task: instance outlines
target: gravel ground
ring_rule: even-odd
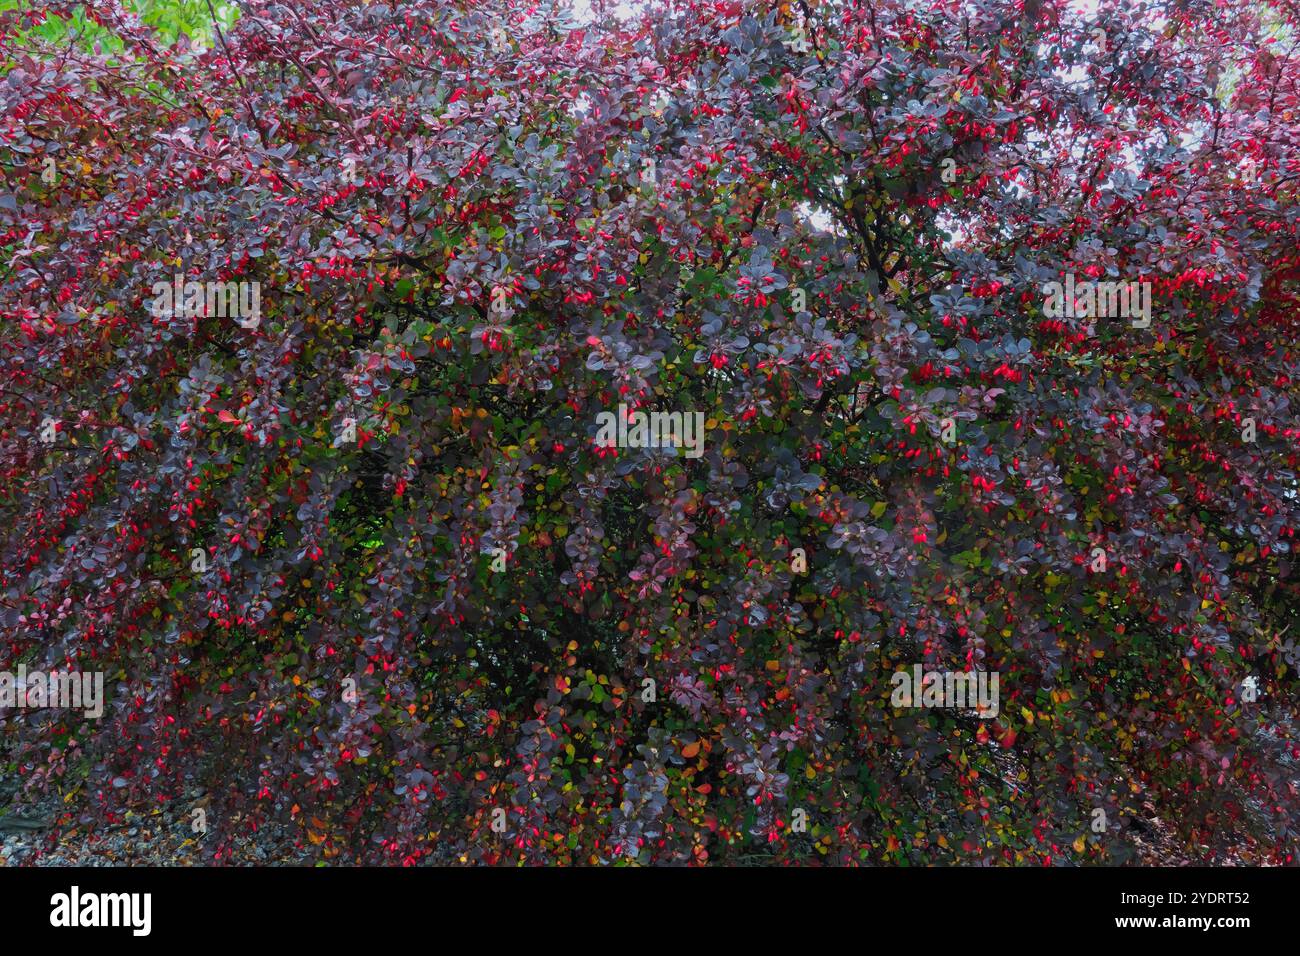
[[[170,866],[209,865],[210,861],[203,848],[204,835],[192,833],[192,821],[188,810],[165,808],[141,815],[131,814],[122,823],[90,832],[74,823],[66,824],[56,836],[50,825],[65,808],[55,801],[19,808],[11,806],[0,811],[0,866],[91,866],[100,867],[166,865]],[[237,838],[230,862],[248,865],[302,865],[314,862],[307,849],[296,848],[287,833],[262,830],[254,836]]]

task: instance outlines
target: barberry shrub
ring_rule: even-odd
[[[1061,863],[1165,860],[1291,862],[1297,849],[1297,420],[1300,131],[1297,8],[1258,0],[1103,0],[1092,13],[1060,0],[643,3],[607,16],[560,3],[247,0],[201,44],[166,39],[118,3],[52,1],[1,14],[0,229],[0,667],[103,672],[109,701],[99,720],[65,709],[6,709],[2,758],[32,798],[55,789],[82,833],[136,810],[208,796],[204,852],[222,861],[239,833],[270,826],[335,862]],[[900,706],[891,675],[915,667],[999,676],[994,708]],[[703,416],[700,451],[598,439],[598,420],[620,410]],[[1121,282],[1131,314],[1055,300],[1044,289]],[[212,307],[211,288],[256,292],[257,314]],[[64,38],[74,17],[114,40],[91,45]]]

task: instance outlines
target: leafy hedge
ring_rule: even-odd
[[[1161,837],[1186,859],[1292,862],[1296,849],[1296,526],[1300,127],[1295,7],[1201,0],[1106,2],[1088,19],[1063,2],[796,3],[682,0],[620,18],[575,18],[556,4],[247,0],[202,49],[170,43],[117,3],[55,1],[2,14],[0,291],[0,649],[2,665],[104,671],[112,699],[98,722],[61,710],[7,712],[0,735],[12,768],[33,793],[55,787],[89,824],[206,789],[213,859],[246,828],[286,824],[323,859],[400,862],[1124,862]],[[890,675],[914,665],[1000,674],[998,715],[893,706]],[[703,414],[703,455],[598,445],[597,416],[618,407]],[[1065,277],[1150,282],[1152,323],[1053,316],[1041,288]],[[185,281],[260,283],[259,322],[151,306],[177,274]],[[42,28],[80,15],[121,44],[101,53]]]

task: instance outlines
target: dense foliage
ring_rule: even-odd
[[[1,14],[0,241],[0,665],[104,671],[112,699],[98,722],[61,710],[8,712],[0,736],[5,761],[33,794],[54,787],[88,825],[206,790],[214,860],[241,828],[287,824],[323,858],[337,861],[999,863],[1126,862],[1159,837],[1183,859],[1291,861],[1297,849],[1297,448],[1300,16],[1292,2],[1107,0],[1093,13],[1057,0],[795,3],[689,0],[576,18],[561,3],[250,0],[203,45],[163,37],[118,3],[50,1]],[[913,665],[1000,674],[998,715],[893,706],[890,674]],[[597,445],[597,416],[619,407],[704,413],[703,455]],[[1055,315],[1041,289],[1068,276],[1151,283],[1151,323]],[[175,278],[261,284],[259,322],[152,305]],[[114,48],[67,41],[52,21],[79,17],[117,39]]]

